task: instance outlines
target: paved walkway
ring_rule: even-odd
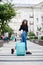
[[[43,46],[38,45],[29,41],[27,41],[28,52],[29,50],[32,54],[31,55],[21,56],[17,56],[15,55],[16,51],[15,52],[12,56],[11,52],[11,48],[15,48],[16,43],[14,41],[10,41],[12,42],[9,42],[3,45],[4,46],[0,48],[0,65],[10,65],[8,64],[13,65],[11,64],[15,65],[19,65],[17,64],[21,65],[19,64],[26,65],[43,65]]]

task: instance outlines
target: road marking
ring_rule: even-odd
[[[0,60],[0,62],[43,62],[43,60]]]

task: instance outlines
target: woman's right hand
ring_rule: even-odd
[[[23,30],[22,30],[18,32],[19,36],[21,36],[23,32]]]
[[[21,30],[21,35],[23,32],[23,30]]]

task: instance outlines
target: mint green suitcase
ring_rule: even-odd
[[[25,48],[25,43],[23,42],[17,42],[16,45],[16,55],[19,56],[25,56],[26,53]]]

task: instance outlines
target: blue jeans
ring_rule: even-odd
[[[26,40],[27,34],[24,30],[23,32],[22,35],[22,42],[25,42],[25,50],[27,50],[27,45]]]

